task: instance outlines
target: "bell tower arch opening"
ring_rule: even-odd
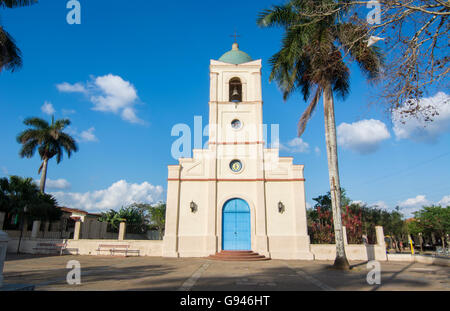
[[[238,102],[242,102],[242,97],[243,99],[242,92],[242,84],[240,78],[236,77],[233,78],[229,80],[229,101],[237,103]]]

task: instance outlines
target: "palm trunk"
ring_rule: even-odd
[[[43,164],[42,172],[41,172],[40,189],[41,193],[44,193],[45,191],[46,178],[47,172],[48,159],[44,159]]]
[[[338,269],[345,270],[349,270],[349,264],[346,257],[344,244],[340,201],[341,197],[341,192],[338,167],[336,131],[334,111],[334,105],[331,84],[329,82],[323,89],[324,114],[325,124],[325,132],[327,152],[329,175],[330,188],[335,236],[336,248],[336,258],[333,266]]]

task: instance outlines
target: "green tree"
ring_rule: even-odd
[[[63,131],[71,122],[67,119],[60,119],[55,121],[53,117],[51,124],[40,118],[35,117],[24,120],[24,124],[31,127],[31,128],[25,130],[18,135],[17,138],[18,143],[23,144],[19,154],[22,157],[31,158],[37,149],[41,158],[42,163],[38,170],[41,175],[40,186],[40,191],[44,194],[46,180],[48,161],[55,156],[58,164],[62,160],[64,151],[66,152],[68,157],[70,158],[73,152],[79,151],[77,145],[74,139],[68,134]]]
[[[0,72],[4,68],[13,72],[22,66],[22,61],[21,52],[11,35],[0,25]],[[0,0],[0,8],[12,8],[31,5],[37,2],[37,0]]]
[[[418,221],[415,219],[411,219],[407,224],[408,231],[410,235],[416,236],[418,237],[421,251],[423,251],[423,238],[422,233],[423,235],[423,230],[420,225]]]
[[[270,60],[272,68],[270,80],[275,80],[283,92],[283,96],[285,100],[296,91],[300,90],[305,101],[313,94],[309,105],[301,117],[298,126],[298,136],[304,132],[306,125],[317,105],[319,100],[323,95],[325,127],[325,137],[327,150],[329,177],[336,245],[336,256],[334,267],[340,269],[349,269],[349,264],[346,257],[343,239],[340,204],[341,192],[338,167],[336,133],[333,92],[342,97],[346,96],[349,91],[349,69],[343,59],[351,59],[356,61],[364,73],[371,79],[378,77],[382,60],[379,52],[374,46],[368,47],[366,42],[357,39],[366,35],[367,32],[356,19],[344,23],[343,15],[345,10],[337,10],[341,1],[329,0],[291,0],[286,4],[273,7],[260,13],[257,22],[261,27],[281,27],[284,31],[281,49]],[[313,13],[316,7],[321,4],[331,8],[337,8],[330,14],[321,18],[315,18]]]
[[[112,209],[107,212],[103,212],[99,218],[99,222],[100,221],[106,222],[110,224],[114,231],[118,231],[120,222],[127,222],[127,232],[134,233],[144,233],[147,231],[147,227],[145,214],[145,210],[140,207],[135,203],[125,207],[121,207],[119,211],[116,211]]]
[[[149,216],[151,225],[153,225],[158,230],[159,236],[161,239],[163,237],[165,226],[166,204],[167,203],[160,202],[158,203],[150,206],[149,209]]]
[[[406,222],[404,221],[403,216],[398,206],[390,212],[384,213],[382,214],[381,225],[383,226],[385,234],[391,236],[396,243],[397,248],[400,252],[399,246],[401,241],[407,243],[408,239],[407,237],[408,233],[408,227]]]
[[[110,209],[110,210],[106,212],[102,212],[100,217],[98,219],[99,221],[108,223],[114,231],[117,231],[119,227],[120,222],[125,221],[127,220],[120,217],[118,213],[118,212],[112,209]]]
[[[0,211],[12,214],[22,215],[30,221],[36,220],[51,221],[59,220],[61,216],[62,212],[57,206],[57,202],[55,198],[48,194],[41,193],[32,178],[24,178],[17,176],[11,176],[8,178],[0,178]]]
[[[163,237],[165,226],[165,219],[166,203],[162,202],[159,202],[155,204],[141,203],[134,203],[130,205],[137,209],[141,210],[147,225],[152,229],[158,229],[159,237]]]
[[[317,203],[313,206],[317,207],[319,206],[324,210],[330,210],[332,209],[332,205],[331,192],[329,191],[324,195],[320,195],[317,197],[312,199]],[[351,204],[351,199],[348,197],[346,192],[344,188],[341,188],[341,200],[340,198],[341,205],[341,209]]]
[[[414,217],[417,225],[421,228],[423,233],[434,233],[441,237],[442,245],[445,249],[445,242],[446,236],[450,231],[450,206],[445,207],[437,206],[432,206],[423,206],[422,209],[414,213]]]

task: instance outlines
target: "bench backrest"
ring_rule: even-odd
[[[102,248],[129,248],[129,245],[117,245],[105,244],[101,244],[97,247]]]
[[[37,246],[42,247],[61,247],[65,246],[65,243],[38,243]]]

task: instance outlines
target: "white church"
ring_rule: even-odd
[[[179,165],[168,165],[168,177],[166,223],[163,245],[163,257],[198,257],[217,256],[221,254],[242,254],[257,253],[259,258],[288,259],[313,259],[307,228],[303,165],[293,165],[293,157],[279,157],[279,150],[275,148],[265,148],[263,129],[261,74],[261,59],[254,60],[246,53],[240,50],[238,44],[234,43],[231,50],[222,55],[219,59],[210,61],[209,140],[207,149],[193,149],[192,158],[179,158]]]

